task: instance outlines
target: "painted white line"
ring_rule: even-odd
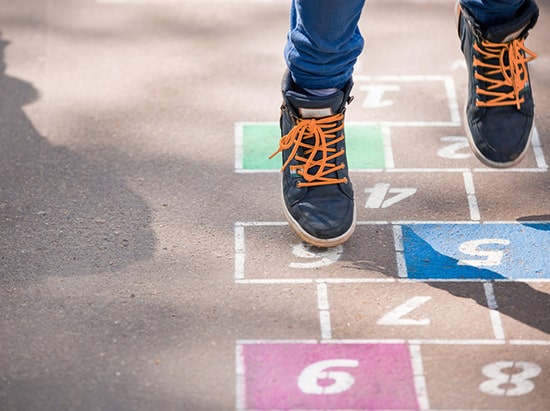
[[[472,173],[470,172],[464,172],[463,177],[465,188],[467,195],[467,197],[471,220],[475,221],[479,221],[481,217],[480,216],[475,189]]]
[[[237,344],[236,349],[236,411],[242,411],[246,409],[246,405],[245,401],[246,397],[245,373],[245,369],[243,353],[243,348],[241,344]]]
[[[442,172],[453,173],[461,173],[471,171],[466,168],[444,168],[446,169],[436,168],[396,168],[391,170],[387,170],[385,171],[392,172],[421,173],[438,173]]]
[[[448,279],[410,279],[400,279],[396,281],[406,283],[435,283],[439,282],[443,283],[448,282],[471,283],[482,283],[486,281],[486,279],[464,279],[460,278]],[[492,279],[493,282],[498,283],[533,283],[537,284],[542,283],[549,283],[550,279],[519,279],[511,278],[513,279],[505,278],[499,278],[497,279]]]
[[[453,77],[449,76],[445,76],[444,80],[445,88],[447,95],[449,108],[451,116],[451,121],[455,123],[461,123],[461,119],[459,107],[457,98],[456,93],[456,89]]]
[[[463,340],[455,339],[451,340],[437,339],[425,339],[427,340],[420,339],[415,340],[409,340],[409,343],[413,344],[430,345],[503,345],[507,342],[503,340],[492,340],[488,339],[484,340],[482,339],[474,340],[476,339],[468,340]]]
[[[475,195],[475,189],[471,172],[465,172],[464,171],[463,176],[466,192],[469,195]]]
[[[330,312],[330,308],[328,298],[328,291],[326,283],[317,283],[317,301],[319,313],[321,334],[321,338],[324,340],[331,339],[332,335],[331,324]]]
[[[535,126],[531,137],[531,141],[536,161],[538,167],[541,169],[547,170],[548,168],[542,148],[539,136],[538,130]]]
[[[330,312],[328,311],[320,311],[319,314],[320,318],[321,332],[321,338],[324,340],[330,340],[332,337],[331,325]]]
[[[515,345],[550,346],[550,340],[511,340],[507,341],[503,340],[481,339],[466,339],[462,340],[454,339],[444,340],[446,339],[402,339],[334,339],[328,340],[304,339],[287,339],[283,340],[236,340],[237,345],[281,344],[398,344],[425,345]]]
[[[262,339],[264,340],[236,340],[236,345],[251,345],[274,344],[319,344],[319,340],[313,339],[296,339],[274,340],[268,340]]]
[[[243,169],[244,142],[243,131],[243,122],[239,122],[234,124],[235,144],[235,167],[238,171]]]
[[[318,309],[321,310],[329,310],[330,308],[328,300],[328,291],[326,283],[318,283],[317,286],[317,293]]]
[[[277,169],[263,169],[259,170],[253,169],[240,169],[236,167],[235,169],[235,173],[240,174],[279,174],[281,170]]]
[[[271,285],[292,284],[308,284],[316,282],[311,278],[301,278],[295,279],[290,278],[286,279],[239,279],[234,282],[238,284],[261,285]]]
[[[402,221],[397,221],[391,222],[391,224],[398,225],[457,225],[461,225],[484,224],[478,221],[467,221],[459,220],[455,221],[449,220],[444,221],[442,220],[438,221],[436,220],[432,221],[428,220],[420,220],[408,221],[404,220]]]
[[[462,340],[452,339],[448,340],[440,339],[412,339],[408,340],[404,339],[392,339],[388,340],[378,339],[356,339],[342,340],[332,339],[329,343],[350,344],[387,344],[406,343],[414,345],[505,345],[507,341],[501,340],[477,339],[466,339]],[[531,344],[534,345],[547,345],[545,344]]]
[[[402,227],[399,225],[395,225],[391,228],[393,228],[393,232],[395,248],[395,251],[402,252],[404,251],[403,237],[402,232]]]
[[[385,162],[386,169],[393,169],[395,166],[393,154],[393,150],[391,138],[391,131],[390,127],[386,126],[382,126],[381,131],[382,131],[384,148]]]
[[[334,284],[349,284],[372,283],[386,283],[395,282],[398,280],[395,278],[328,278],[324,279],[320,279],[314,280],[319,283]]]
[[[401,127],[441,127],[462,127],[462,124],[460,122],[448,121],[358,121],[360,122],[346,123],[349,124],[371,126]]]
[[[390,221],[374,220],[372,221],[357,221],[357,225],[371,226],[372,225],[474,225],[478,224],[483,225],[492,225],[499,224],[514,225],[537,224],[550,224],[550,220],[533,220],[527,221],[505,220],[480,221],[462,220],[400,220]],[[256,221],[254,222],[239,222],[235,223],[235,226],[248,227],[275,227],[286,226],[289,224],[285,221]]]
[[[392,228],[394,240],[394,246],[396,254],[397,272],[398,278],[407,278],[408,272],[405,258],[404,253],[404,249],[402,229],[402,225],[394,225]]]
[[[420,345],[410,345],[409,348],[410,355],[413,372],[414,384],[417,396],[417,399],[420,410],[425,411],[430,409],[427,387],[424,371]]]
[[[234,272],[234,276],[236,280],[244,279],[245,255],[246,255],[245,248],[245,237],[244,226],[240,225],[235,225],[234,229],[235,241],[235,257],[234,265],[235,263]]]
[[[386,225],[391,224],[387,221],[358,221],[357,220],[356,225]]]
[[[432,279],[415,279],[387,277],[389,278],[328,278],[324,279],[304,278],[268,279],[247,279],[235,280],[235,284],[256,285],[278,285],[301,284],[321,283],[332,284],[359,284],[390,283],[394,282],[403,283],[451,283],[455,282],[464,283],[485,283],[486,279]],[[550,279],[513,279],[504,278],[491,280],[496,283],[532,283],[536,284],[545,283],[550,283]]]
[[[235,225],[246,227],[253,227],[272,226],[284,226],[288,225],[288,222],[284,221],[265,221],[261,222],[255,221],[257,222],[236,222]]]
[[[495,297],[493,284],[488,282],[483,283],[483,284],[490,315],[491,324],[492,324],[493,333],[496,339],[500,340],[504,340],[505,338],[504,330],[500,314],[497,310],[498,310],[498,306]]]
[[[546,168],[509,168],[505,169],[493,168],[474,168],[473,170],[474,172],[497,173],[543,173],[548,171],[548,169]]]
[[[321,343],[332,344],[390,344],[406,344],[408,340],[402,339],[342,339],[338,340],[334,339],[329,341],[321,341]]]
[[[508,342],[512,345],[537,345],[550,346],[550,340],[511,340]]]

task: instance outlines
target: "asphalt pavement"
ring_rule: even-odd
[[[539,56],[530,66],[536,105],[536,131],[525,159],[513,169],[495,170],[483,166],[470,152],[464,135],[462,108],[466,90],[466,72],[454,21],[454,0],[368,0],[360,25],[366,42],[355,72],[354,100],[347,109],[346,138],[359,222],[353,238],[344,246],[317,250],[301,243],[285,222],[280,199],[280,158],[266,159],[278,147],[280,92],[289,2],[285,0],[0,0],[0,410],[205,410],[347,410],[546,411],[550,409],[550,113],[550,1],[540,0],[541,18],[525,44]]]

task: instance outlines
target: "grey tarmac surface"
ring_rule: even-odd
[[[537,107],[537,132],[532,149],[518,167],[504,171],[487,170],[465,147],[461,113],[467,78],[454,23],[454,1],[368,0],[360,25],[367,41],[355,73],[355,101],[348,107],[347,122],[373,137],[371,150],[358,149],[357,164],[374,151],[370,166],[356,166],[350,161],[360,223],[353,238],[341,248],[317,251],[301,245],[285,223],[280,201],[279,157],[270,170],[256,170],[247,129],[269,130],[278,121],[284,44],[288,23],[288,1],[174,0],[0,0],[0,410],[184,410],[309,409],[547,411],[550,407],[550,263],[549,259],[550,181],[547,164],[550,158],[550,1],[540,0],[541,20],[525,44],[540,56],[530,66]]]

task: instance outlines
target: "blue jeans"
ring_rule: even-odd
[[[364,42],[357,24],[366,0],[292,0],[290,12],[290,28],[285,49],[285,59],[294,80],[301,87],[310,89],[341,88],[351,78],[355,63],[363,48]],[[461,0],[461,4],[470,10],[477,21],[485,25],[501,24],[513,16],[525,0]]]

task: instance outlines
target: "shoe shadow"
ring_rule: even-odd
[[[128,188],[122,178],[115,171],[107,169],[99,162],[95,164],[92,158],[78,154],[65,147],[53,145],[36,130],[23,108],[39,99],[39,93],[30,83],[6,74],[4,51],[9,42],[0,37],[0,171],[3,175],[0,179],[0,283],[28,281],[49,275],[85,275],[114,271],[140,260],[147,259],[153,254],[155,238],[150,228],[151,212],[145,202]]]

